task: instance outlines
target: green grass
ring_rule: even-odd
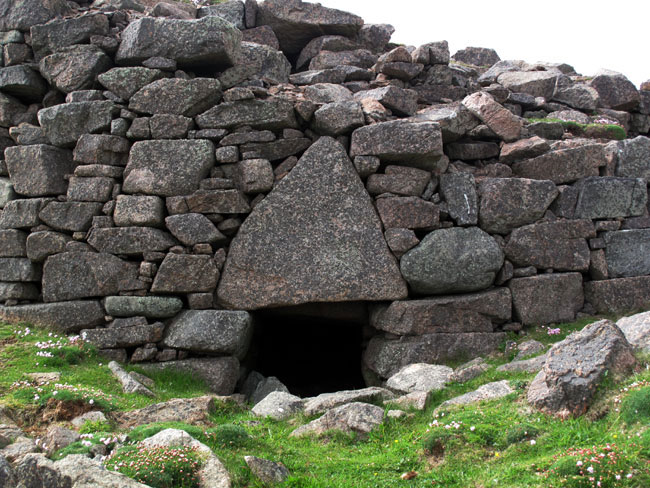
[[[627,134],[624,128],[615,124],[584,124],[571,121],[566,121],[554,118],[547,118],[539,119],[531,118],[527,120],[531,123],[536,123],[540,122],[547,123],[552,122],[559,123],[563,126],[565,130],[577,136],[592,138],[599,138],[615,140],[626,140]]]
[[[112,426],[102,423],[85,425],[86,438],[54,454],[57,459],[71,453],[88,453],[95,445],[120,435],[127,435],[127,447],[166,428],[181,428],[211,448],[227,467],[234,488],[259,488],[263,486],[250,472],[243,459],[246,454],[282,462],[293,475],[285,485],[292,488],[351,487],[506,487],[592,486],[572,468],[581,450],[615,445],[616,462],[606,476],[631,473],[633,478],[612,479],[601,486],[650,487],[650,435],[647,412],[650,372],[646,369],[618,384],[609,379],[597,394],[597,415],[592,412],[580,418],[561,421],[533,410],[525,400],[525,387],[534,378],[534,374],[497,372],[496,367],[511,359],[514,354],[497,353],[486,359],[491,368],[478,378],[464,384],[450,383],[446,389],[433,394],[430,406],[423,412],[411,411],[409,417],[389,420],[367,436],[331,432],[321,437],[292,438],[288,435],[298,426],[314,418],[300,416],[288,422],[256,418],[246,409],[231,403],[218,404],[207,426],[169,423],[140,426],[129,432],[107,432]],[[34,389],[11,386],[15,382],[27,380],[25,373],[56,371],[61,373],[61,382],[94,393],[95,405],[106,411],[131,409],[172,398],[206,395],[206,386],[183,374],[166,372],[146,373],[154,378],[156,399],[123,394],[100,356],[85,346],[80,354],[63,351],[54,366],[42,362],[35,343],[53,339],[45,330],[31,327],[31,334],[24,335],[25,326],[0,325],[0,403],[18,409],[39,411],[46,402],[34,400]],[[485,383],[506,379],[517,389],[505,399],[473,405],[440,409],[439,405],[445,400],[472,390]],[[548,335],[548,327],[531,327],[525,336],[510,334],[509,339],[519,342],[534,339],[550,345],[597,319],[592,318],[558,326],[560,334]],[[50,399],[54,388],[58,388],[57,396],[75,393],[56,386],[47,386]],[[403,480],[400,476],[410,472],[417,473],[413,479]],[[106,403],[98,403],[99,391],[106,396]],[[125,456],[134,451],[132,447],[123,452]]]

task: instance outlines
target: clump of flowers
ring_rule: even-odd
[[[64,336],[60,336],[54,333],[48,333],[49,339],[37,342],[33,345],[37,348],[36,356],[46,359],[41,363],[46,366],[58,366],[62,364],[78,364],[83,358],[92,355],[92,347],[87,343],[78,335],[68,337]]]
[[[559,328],[550,328],[550,326],[547,330],[547,334],[550,335],[558,335],[561,333],[561,329]]]
[[[98,408],[104,410],[112,410],[114,403],[114,397],[96,388],[79,385],[76,386],[64,383],[54,383],[47,381],[28,381],[24,380],[15,382],[11,385],[10,390],[19,392],[21,396],[30,401],[40,405],[45,405],[50,398],[54,398],[63,401],[68,401],[81,400],[90,405],[97,405]]]
[[[554,456],[553,462],[549,468],[540,472],[551,482],[557,479],[562,486],[579,488],[586,487],[603,488],[625,486],[629,486],[634,477],[634,472],[627,464],[625,459],[617,449],[617,445],[612,443],[588,448],[571,448],[561,454]]]
[[[155,488],[194,488],[199,486],[198,474],[205,457],[194,448],[186,447],[165,447],[161,446],[145,447],[133,445],[125,447],[116,451],[104,460],[107,469],[119,472],[131,478]]]

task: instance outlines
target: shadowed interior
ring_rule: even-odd
[[[255,314],[255,330],[246,364],[251,368],[266,376],[275,376],[286,385],[291,393],[303,397],[314,396],[321,393],[352,389],[363,388],[365,384],[361,371],[361,358],[363,347],[363,322],[348,315],[343,321],[340,317],[324,316],[312,316],[293,313],[295,309],[280,310]]]

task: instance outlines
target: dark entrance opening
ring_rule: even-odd
[[[275,376],[286,385],[291,393],[303,397],[315,396],[321,393],[360,388],[365,386],[361,366],[365,323],[367,316],[365,304],[328,304],[277,309],[255,313],[255,329],[250,351],[246,362],[249,367],[265,376]]]

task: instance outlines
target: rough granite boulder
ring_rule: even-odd
[[[399,273],[397,265],[386,244],[372,203],[342,146],[331,138],[322,137],[308,149],[295,167],[253,211],[243,224],[232,243],[218,291],[219,302],[229,307],[250,310],[271,306],[288,305],[310,302],[327,302],[400,299],[406,297],[406,286]]]
[[[371,339],[363,356],[363,364],[383,378],[388,378],[397,372],[403,367],[415,363],[442,363],[452,360],[473,358],[490,353],[497,349],[505,337],[505,333],[478,333],[444,333],[426,334],[418,336],[407,336],[395,339],[378,336]]]
[[[521,119],[499,104],[490,94],[483,92],[477,92],[463,99],[462,105],[489,127],[494,133],[507,142],[517,140],[520,136],[522,127],[522,123]]]
[[[143,193],[153,195],[166,196],[185,195],[198,189],[200,181],[208,175],[215,162],[214,147],[212,142],[205,140],[158,140],[136,142],[132,147],[124,174],[123,191],[127,193]]]
[[[48,302],[55,302],[90,297],[111,295],[137,288],[137,265],[127,262],[111,254],[82,252],[66,252],[48,257],[43,268],[43,301]]]
[[[650,352],[650,312],[644,312],[620,319],[615,323],[623,333],[628,341],[634,348],[646,352]]]
[[[150,83],[131,96],[129,100],[129,109],[139,113],[154,114],[172,114],[192,117],[205,111],[217,104],[221,98],[221,85],[218,80],[207,78],[182,79],[176,78],[163,78]]]
[[[298,128],[294,112],[293,105],[290,101],[278,98],[271,98],[266,100],[244,100],[222,103],[210,109],[196,117],[197,124],[202,129],[231,129],[247,125],[256,130],[278,130],[286,128]]]
[[[68,4],[65,0],[0,0],[0,31],[9,31],[14,29],[24,31],[29,31],[30,27],[39,24],[44,24],[50,20],[63,15],[69,14],[71,10]]]
[[[69,93],[80,90],[90,89],[94,87],[97,75],[106,71],[112,67],[111,59],[100,48],[90,45],[78,45],[64,48],[42,59],[39,65],[40,72],[51,85],[64,93]]]
[[[159,229],[147,227],[136,227],[102,228],[96,227],[91,229],[87,239],[88,244],[101,253],[133,255],[139,255],[148,251],[166,251],[178,242],[169,234]]]
[[[117,108],[112,101],[89,101],[62,104],[40,110],[38,114],[38,120],[48,139],[53,145],[63,147],[73,147],[82,135],[110,129],[112,118]]]
[[[141,67],[117,67],[100,74],[97,78],[99,83],[119,97],[125,100],[128,100],[141,89],[157,80],[166,76],[164,72],[160,70]]]
[[[544,222],[528,225],[514,229],[505,248],[506,258],[518,267],[534,266],[539,269],[552,269],[562,271],[588,271],[590,262],[590,250],[586,239],[596,237],[596,231],[591,220],[559,220],[561,221]]]
[[[650,274],[650,256],[647,251],[650,247],[650,229],[631,229],[604,233],[605,247],[605,253],[609,275],[610,278],[624,278],[647,275]]]
[[[175,317],[168,326],[163,343],[166,347],[203,353],[225,355],[234,355],[241,358],[245,355],[252,335],[252,318],[249,313],[242,311],[208,310],[186,310]]]
[[[650,304],[650,276],[639,276],[641,277],[624,278],[585,282],[585,299],[595,308],[598,313],[617,313],[630,312],[642,309],[646,309]]]
[[[479,206],[479,224],[482,229],[488,232],[502,234],[507,234],[518,227],[535,222],[541,218],[559,193],[552,181],[541,181],[519,178],[485,178],[478,184]]]
[[[130,23],[121,35],[122,40],[115,58],[117,64],[129,66],[138,65],[151,57],[161,57],[175,60],[179,67],[210,69],[214,70],[226,68],[233,65],[239,53],[242,35],[240,31],[230,23],[218,17],[210,16],[195,20],[185,20],[145,17]]]
[[[299,437],[310,434],[320,435],[330,430],[338,430],[347,433],[355,432],[361,434],[367,434],[383,423],[384,409],[367,403],[356,402],[337,407],[327,412],[320,418],[298,428],[289,435],[292,437]]]
[[[38,60],[52,53],[61,51],[63,48],[74,45],[87,45],[92,36],[106,36],[109,34],[110,26],[108,17],[104,14],[100,13],[94,13],[72,18],[58,19],[39,25],[35,25],[29,30],[32,38],[32,48]]]
[[[550,350],[543,368],[530,385],[527,396],[528,401],[535,407],[547,413],[563,418],[581,415],[586,412],[597,389],[606,373],[617,375],[630,373],[637,364],[632,347],[618,327],[609,320],[601,320],[587,326],[580,331],[572,334],[563,341],[554,345]]]
[[[117,317],[126,317],[141,316],[159,319],[173,317],[182,309],[183,303],[179,298],[175,297],[149,296],[142,297],[134,296],[107,296],[104,302],[107,314]]]
[[[650,180],[650,138],[643,136],[638,136],[636,138],[623,141],[621,140],[616,168],[616,176],[636,178],[642,178],[649,182]]]
[[[304,410],[303,401],[298,397],[287,392],[275,391],[266,396],[252,408],[252,413],[259,417],[270,417],[276,420],[286,420],[296,415]]]
[[[72,173],[76,165],[72,159],[71,151],[52,146],[40,144],[27,146],[15,146],[6,149],[5,156],[7,167],[15,192],[30,197],[34,197],[63,194],[67,191],[68,183],[64,177]]]
[[[311,40],[324,35],[338,35],[354,39],[364,22],[360,17],[346,12],[325,7],[318,4],[304,2],[300,0],[267,0],[258,5],[256,26],[268,25],[272,27],[280,43],[280,47],[289,57],[297,56],[301,51]]]
[[[503,252],[495,240],[488,234],[477,227],[454,228],[435,230],[427,235],[420,244],[405,254],[401,259],[400,266],[402,274],[413,292],[421,294],[436,294],[477,291],[488,287],[493,283],[497,273],[503,264],[504,258]]]
[[[99,301],[88,300],[90,301],[70,301],[53,303],[33,304],[5,307],[0,307],[0,316],[3,320],[14,323],[25,322],[52,328],[63,333],[70,333],[104,324],[105,312]]]
[[[310,415],[319,414],[340,406],[356,402],[376,403],[377,402],[392,400],[395,396],[390,390],[378,387],[366,387],[366,388],[355,390],[347,390],[330,393],[324,393],[312,398],[305,399],[305,411],[306,415]]]
[[[514,163],[512,167],[514,174],[522,178],[528,178],[538,180],[550,180],[557,184],[571,183],[580,179],[599,175],[599,168],[607,165],[607,156],[603,145],[597,144],[585,144],[576,147],[552,151],[534,158]]]
[[[356,129],[352,134],[350,156],[376,156],[385,161],[432,171],[438,168],[439,161],[443,155],[442,146],[442,136],[439,124],[432,122],[415,122],[407,120],[396,120],[392,121],[374,124]]]
[[[492,332],[494,328],[493,322],[497,323],[509,321],[511,317],[512,302],[510,290],[506,288],[495,288],[495,289],[477,293],[447,296],[417,300],[406,300],[393,302],[389,305],[380,304],[371,306],[370,311],[370,323],[374,328],[398,335],[418,335],[434,333],[487,332]]]
[[[163,294],[168,293],[174,294],[187,293],[214,292],[219,278],[219,272],[211,255],[188,255],[169,253],[161,264],[151,287],[151,292]]]
[[[417,391],[433,391],[443,389],[446,383],[451,380],[453,373],[453,369],[447,366],[422,363],[417,363],[408,365],[401,369],[387,380],[386,387],[401,393],[411,393]]]
[[[611,219],[644,215],[648,199],[647,184],[643,178],[591,177],[578,181],[575,185],[579,192],[574,214],[574,218],[605,219]]]
[[[582,275],[578,273],[555,273],[528,277],[511,279],[508,285],[512,293],[514,311],[517,318],[523,325],[536,325],[552,323],[569,322],[574,320],[578,311],[582,309],[584,302],[582,282]]]
[[[589,83],[598,93],[602,107],[623,111],[632,111],[639,105],[640,101],[639,93],[633,83],[622,74],[613,71],[605,70],[598,72]]]

